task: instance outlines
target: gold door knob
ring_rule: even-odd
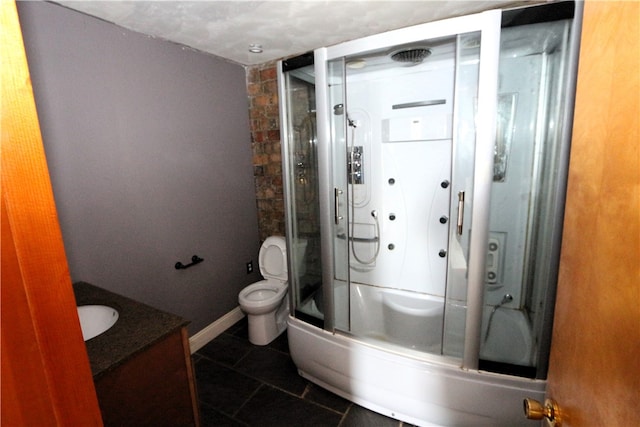
[[[549,398],[545,400],[544,406],[536,400],[528,398],[523,400],[523,407],[525,415],[527,419],[538,420],[545,419],[547,427],[561,427],[562,424],[560,414],[560,410],[558,405],[554,400]]]

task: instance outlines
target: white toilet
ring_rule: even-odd
[[[281,236],[271,236],[266,239],[261,247],[258,260],[260,271],[265,280],[254,283],[244,288],[240,293],[238,299],[242,311],[246,313],[248,318],[248,325],[249,341],[256,345],[265,345],[271,342],[286,329],[289,306],[286,298],[288,287],[288,275],[286,249],[286,239]]]

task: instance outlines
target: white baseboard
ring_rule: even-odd
[[[193,354],[237,322],[245,317],[239,306],[207,326],[189,338],[190,352]]]

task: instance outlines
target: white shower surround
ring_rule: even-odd
[[[351,246],[350,281],[423,293],[444,298],[448,260],[438,255],[439,250],[448,246],[449,226],[439,221],[440,216],[449,215],[449,192],[440,187],[440,182],[451,176],[452,126],[454,82],[453,50],[450,43],[433,49],[433,53],[427,62],[416,66],[367,71],[364,78],[350,75],[347,92],[349,120],[358,125],[348,130],[349,146],[363,147],[363,184],[349,186],[354,191],[353,204],[349,212],[356,225],[352,237],[363,239],[379,237],[378,242],[353,242]],[[402,105],[417,100],[435,100],[443,104],[417,109],[395,109],[393,105]],[[375,236],[372,211],[378,212],[379,236]],[[371,265],[362,264],[358,259],[376,259]],[[346,271],[341,271],[337,277],[346,277]],[[381,245],[378,253],[374,250],[376,244]],[[387,183],[392,177],[394,184]],[[372,230],[367,233],[365,225]],[[426,79],[430,85],[422,84]],[[374,98],[383,102],[373,102]]]

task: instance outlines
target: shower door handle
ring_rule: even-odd
[[[465,193],[466,192],[462,191],[458,193],[458,205],[457,228],[457,234],[462,236],[463,230],[464,208],[464,203]]]
[[[343,191],[337,188],[334,188],[334,220],[336,225],[340,224],[338,223],[344,218],[340,215],[339,206],[339,198]]]

